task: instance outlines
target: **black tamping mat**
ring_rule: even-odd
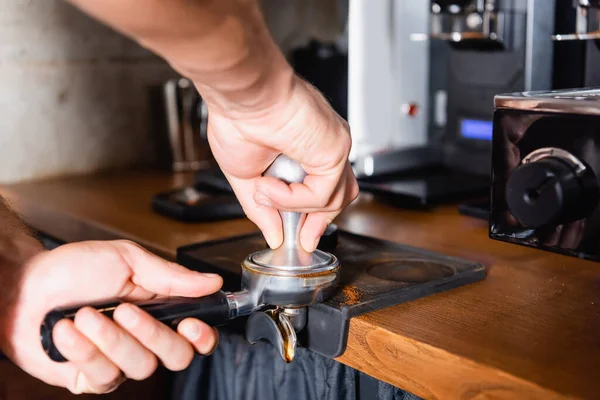
[[[337,256],[341,264],[340,284],[335,295],[324,303],[312,305],[308,310],[307,326],[299,335],[300,345],[325,356],[334,358],[343,354],[346,348],[350,318],[363,314],[459,287],[484,279],[487,271],[481,264],[475,263],[391,242],[330,228],[320,241],[319,248]],[[256,233],[191,245],[177,249],[177,262],[196,271],[218,273],[224,278],[224,291],[240,291],[241,263],[250,253],[266,248],[266,243],[260,233]]]

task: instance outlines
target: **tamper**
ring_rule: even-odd
[[[212,326],[219,326],[235,318],[249,315],[246,325],[246,338],[252,345],[260,340],[266,340],[276,347],[282,358],[287,362],[293,361],[297,344],[296,332],[306,327],[307,307],[312,304],[322,302],[332,295],[339,281],[340,263],[334,255],[318,250],[311,253],[304,251],[299,242],[299,232],[307,215],[294,212],[280,212],[283,223],[284,241],[280,248],[262,250],[249,255],[242,263],[242,279],[240,292],[218,292],[212,295],[195,299],[187,298],[170,298],[133,303],[163,323],[175,329],[182,320],[191,317],[200,319]],[[64,318],[74,319],[76,313],[81,307],[90,306],[111,318],[116,306],[124,302],[118,299],[98,304],[81,305],[55,309],[47,314],[41,326],[41,340],[44,350],[52,360],[59,362],[67,361],[53,344],[52,331],[56,323]],[[273,176],[289,184],[302,183],[307,174],[298,163],[284,155],[280,155],[265,172],[265,176]]]
[[[254,302],[278,306],[274,311],[252,314],[248,320],[246,328],[246,338],[251,343],[255,343],[263,338],[277,347],[282,358],[288,362],[294,358],[297,339],[295,332],[303,329],[306,324],[307,306],[314,303],[322,302],[332,294],[338,282],[340,264],[335,256],[317,249],[311,253],[306,252],[300,244],[299,233],[307,214],[280,211],[283,224],[284,241],[279,248],[259,251],[248,256],[242,264],[242,287],[248,287],[250,292],[261,297]],[[277,178],[287,183],[303,183],[306,173],[298,163],[281,154],[264,174]],[[262,285],[269,282],[267,291],[260,288],[253,289],[253,285]]]

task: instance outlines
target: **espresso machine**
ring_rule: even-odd
[[[488,210],[489,175],[492,146],[493,102],[495,93],[551,89],[553,74],[553,41],[555,10],[554,1],[544,0],[520,1],[512,0],[434,0],[428,3],[427,29],[423,31],[413,30],[408,36],[412,43],[428,47],[428,61],[426,94],[427,106],[419,111],[427,114],[427,144],[380,152],[357,157],[354,167],[362,189],[401,206],[427,206],[467,199],[483,198],[482,210]],[[398,135],[410,135],[411,132],[399,131]],[[413,59],[407,58],[402,61],[409,64]]]
[[[557,59],[556,66],[565,69],[561,76],[570,78],[560,88],[589,87],[600,86],[600,72],[598,68],[600,61],[600,0],[572,0],[572,4],[564,4],[556,31],[552,38],[556,43]]]
[[[595,40],[600,39],[600,0],[572,0],[572,5],[576,11],[574,21],[575,31],[571,33],[558,33],[553,35],[553,39],[558,41],[587,40]]]

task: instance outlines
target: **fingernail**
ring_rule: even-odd
[[[200,275],[204,278],[212,280],[220,280],[222,279],[220,275],[212,273],[199,273],[199,275]]]
[[[215,351],[219,343],[220,336],[218,331],[217,328],[212,328],[214,333],[215,339],[215,341],[211,348],[203,352],[205,353],[202,354],[205,354],[207,356],[212,355]]]
[[[62,324],[58,324],[53,330],[52,335],[56,343],[63,347],[67,347],[72,348],[74,347],[77,339],[77,337],[71,328],[66,326]]]
[[[118,314],[119,322],[127,328],[131,328],[135,327],[139,320],[140,316],[137,307],[130,304],[124,304],[118,307]]]
[[[261,192],[256,192],[254,199],[257,204],[267,207],[272,207],[273,205],[267,195]]]
[[[281,245],[281,239],[277,236],[274,234],[267,234],[266,236],[265,234],[265,239],[270,248],[274,249],[277,248]]]
[[[313,245],[313,246],[311,250],[312,251],[316,250],[316,249],[318,246],[320,241],[320,237],[318,237],[314,240]]]
[[[304,239],[302,236],[301,239],[301,244],[304,249],[308,252],[313,252],[317,247],[319,242],[319,238],[315,239],[311,244],[309,239]],[[312,243],[312,247],[311,245]]]
[[[191,320],[182,326],[182,332],[187,339],[191,341],[196,341],[200,338],[201,334],[201,329],[200,325],[197,321],[193,321]]]
[[[88,307],[84,307],[78,311],[75,317],[75,322],[78,327],[78,322],[86,326],[91,330],[96,331],[100,330],[102,326],[105,321],[103,320],[101,315],[95,310]]]

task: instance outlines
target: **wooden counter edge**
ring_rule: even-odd
[[[346,352],[335,360],[361,371],[380,380],[427,399],[477,399],[481,398],[506,399],[573,399],[578,398],[561,394],[497,369],[476,362],[467,358],[410,338],[396,334],[381,328],[373,327],[367,315],[354,318],[350,321],[350,331]],[[437,379],[441,375],[445,375],[445,380]],[[448,379],[449,374],[455,379]],[[414,379],[415,375],[421,379]],[[377,360],[376,364],[371,360]]]

